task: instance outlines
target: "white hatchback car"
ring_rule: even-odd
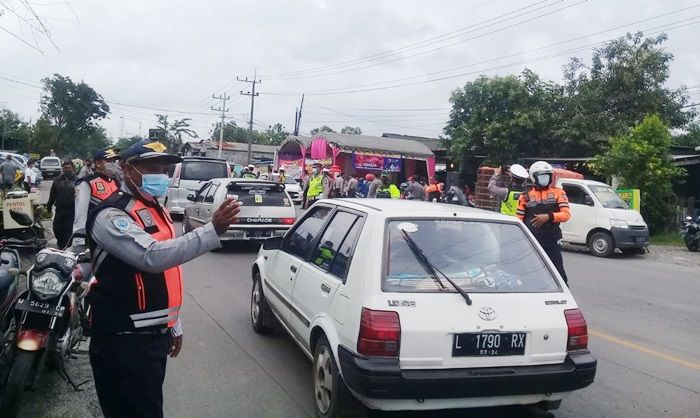
[[[536,404],[545,409],[556,409],[565,396],[594,382],[597,362],[587,349],[588,339],[586,321],[561,277],[528,230],[516,218],[459,206],[390,199],[325,200],[312,206],[285,236],[265,241],[252,268],[251,321],[255,332],[270,330],[276,319],[313,362],[314,403],[318,417],[361,415],[367,408],[385,410],[418,410]]]
[[[251,179],[218,178],[205,183],[198,192],[188,195],[189,204],[185,206],[182,224],[184,233],[210,222],[215,211],[227,197],[232,197],[241,203],[241,209],[237,218],[238,222],[231,225],[226,233],[219,238],[223,241],[252,240],[260,240],[285,234],[296,220],[296,212],[293,204],[283,185],[267,181]]]

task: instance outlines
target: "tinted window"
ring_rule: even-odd
[[[563,184],[563,188],[567,195],[569,202],[575,204],[580,204],[585,205],[585,197],[587,194],[584,189],[579,186],[568,184]]]
[[[387,223],[386,266],[382,289],[391,292],[441,292],[440,288],[435,279],[425,269],[409,246],[402,230],[417,244],[430,262],[467,292],[480,293],[518,293],[559,291],[559,286],[531,241],[519,225],[487,222],[479,222],[450,219],[429,219],[392,221]],[[447,292],[454,292],[449,283],[443,279]]]
[[[41,165],[45,167],[59,167],[60,165],[60,161],[57,159],[47,159],[42,161]]]
[[[214,178],[223,178],[227,177],[226,162],[206,161],[186,161],[182,163],[181,174],[180,178],[183,180],[194,180],[201,181],[210,180]]]
[[[253,207],[268,206],[292,206],[286,195],[284,185],[278,184],[254,183],[236,182],[238,183],[231,183],[228,187],[228,195],[239,201],[245,206]]]
[[[297,256],[301,258],[305,257],[312,245],[314,240],[319,233],[331,209],[327,207],[320,206],[315,208],[310,209],[311,213],[288,235],[282,249],[284,251]]]
[[[346,237],[357,221],[359,216],[345,212],[338,212],[333,218],[324,232],[315,249],[310,261],[319,267],[343,279],[344,277],[348,259],[348,250],[341,252]]]
[[[210,203],[214,202],[215,195],[219,187],[219,184],[212,184],[210,188],[208,190],[205,197],[204,198],[204,202]]]
[[[202,202],[209,189],[211,185],[212,184],[208,183],[201,188],[196,197],[195,201],[198,202]]]

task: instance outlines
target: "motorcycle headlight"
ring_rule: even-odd
[[[627,221],[622,220],[610,219],[610,223],[612,227],[625,229],[629,228],[629,225]]]
[[[31,283],[31,289],[40,299],[45,300],[59,295],[63,289],[64,284],[58,274],[51,271],[46,271],[33,276]]]

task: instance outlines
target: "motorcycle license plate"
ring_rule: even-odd
[[[52,303],[35,300],[24,298],[19,298],[15,306],[16,310],[26,311],[36,313],[52,316],[61,317],[65,314],[65,307],[60,305],[56,305]]]

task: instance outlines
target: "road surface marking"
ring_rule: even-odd
[[[700,370],[700,363],[695,362],[661,352],[657,351],[635,343],[625,340],[594,330],[588,329],[588,333],[591,335],[628,348],[642,352],[649,355],[675,363],[686,367],[692,369]]]

